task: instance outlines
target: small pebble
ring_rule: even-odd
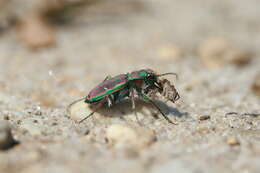
[[[208,115],[203,115],[199,117],[199,121],[200,119],[201,121],[210,119],[210,116]]]
[[[239,140],[235,137],[234,136],[230,136],[230,138],[229,136],[226,142],[227,144],[231,146],[235,146],[240,145],[240,144]]]
[[[202,126],[198,126],[198,127],[195,132],[194,134],[198,133],[199,134],[206,134],[210,133],[210,129],[208,127]]]
[[[255,78],[255,79],[252,85],[252,90],[254,94],[260,97],[260,72]]]
[[[86,95],[86,93],[82,91],[76,89],[72,89],[68,91],[68,94],[73,97],[82,97]]]
[[[14,140],[12,135],[10,126],[8,122],[6,121],[0,121],[0,150],[5,150],[10,148],[16,144],[18,143]]]
[[[73,120],[81,120],[91,113],[93,111],[89,108],[88,104],[85,103],[83,99],[82,101],[80,101],[72,105],[71,106],[68,110],[68,116]]]
[[[43,134],[41,133],[45,130],[41,128],[42,126],[38,123],[34,122],[36,121],[32,119],[25,119],[23,120],[22,121],[20,125],[20,128],[24,130],[30,134],[34,136],[39,136]]]
[[[54,29],[48,24],[46,22],[44,18],[40,16],[36,15],[30,15],[32,16],[28,16],[22,20],[21,19],[21,23],[18,29],[19,29],[20,38],[27,44],[27,46],[33,49],[44,47],[52,46],[55,42],[55,36]]]
[[[108,142],[116,148],[135,148],[140,149],[146,147],[150,145],[154,142],[156,141],[156,137],[154,131],[148,129],[133,125],[119,124],[114,124],[109,127],[108,128],[106,132],[106,136],[108,140]]]
[[[10,120],[10,116],[8,115],[4,115],[3,119],[4,117],[4,120]]]
[[[181,49],[175,45],[171,44],[167,44],[169,45],[165,45],[160,48],[159,48],[158,52],[158,56],[163,60],[176,60],[180,59],[180,58],[182,55]]]
[[[241,66],[245,65],[249,63],[251,59],[251,54],[249,51],[243,50],[239,48],[234,46],[234,44],[230,41],[223,38],[209,38],[202,43],[198,49],[198,53],[203,63],[209,68],[218,68],[223,66],[227,64],[234,64],[240,66]]]
[[[136,121],[136,116],[135,118],[134,112],[131,107],[131,103],[128,101],[123,101],[113,105],[110,109],[107,105],[105,105],[97,110],[94,115],[95,117],[99,117],[96,115],[102,115],[102,118],[109,117],[113,117],[113,120],[117,120],[116,119],[117,114],[119,116],[128,115],[129,119]],[[91,109],[91,105],[85,103],[83,99],[82,101],[77,102],[73,104],[69,107],[67,107],[67,114],[72,120],[76,120],[78,121],[83,119],[93,111],[93,109]],[[144,103],[146,102],[136,100],[136,109],[138,113],[138,118],[142,119],[144,115],[148,114],[148,115],[156,111],[151,105],[152,104]],[[163,110],[166,108],[162,108]]]

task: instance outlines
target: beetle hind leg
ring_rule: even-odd
[[[93,111],[94,112],[92,112],[84,118],[79,121],[79,123],[81,123],[93,115],[94,115],[94,114],[105,102],[107,98],[105,98],[101,100],[96,106]]]
[[[113,76],[110,75],[106,76],[106,77],[103,81],[103,82],[112,78],[112,77]]]
[[[91,112],[88,116],[87,116],[78,122],[81,123],[93,115],[96,111]]]

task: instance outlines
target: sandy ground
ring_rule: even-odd
[[[55,47],[32,51],[18,41],[13,28],[1,33],[0,38],[0,118],[10,122],[14,138],[20,143],[8,150],[0,151],[0,172],[46,173],[93,172],[99,173],[112,172],[138,173],[149,172],[155,173],[170,172],[206,172],[241,172],[245,173],[260,172],[260,115],[247,115],[246,113],[260,113],[260,99],[252,92],[251,87],[260,68],[260,46],[259,0],[246,1],[242,0],[216,0],[212,1],[198,0],[194,1],[160,0],[142,0],[128,10],[120,10],[121,6],[111,2],[110,10],[98,10],[94,12],[83,10],[67,25],[55,25],[57,32],[57,42]],[[90,119],[80,124],[68,117],[65,107],[74,100],[86,95],[90,90],[107,76],[133,71],[143,68],[150,68],[162,73],[167,72],[177,72],[180,78],[168,77],[174,84],[181,97],[175,104],[167,102],[168,115],[177,125],[168,124],[158,113],[158,118],[152,116],[151,108],[146,104],[138,102],[145,112],[138,112],[140,123],[136,121],[129,102],[120,104],[109,110],[105,108]],[[203,41],[211,38],[219,38],[231,41],[235,47],[252,53],[252,60],[243,67],[226,62],[216,68],[205,65],[197,52]],[[122,136],[113,138],[114,131],[110,129],[116,126],[116,130],[123,131],[124,126],[129,127]],[[225,115],[228,111],[239,113]],[[119,108],[124,110],[114,114]],[[202,116],[210,116],[205,121]],[[141,138],[149,140],[144,143]],[[109,116],[104,116],[108,110]],[[117,124],[124,125],[117,128]],[[127,142],[122,141],[123,136]],[[134,138],[128,133],[133,133]]]

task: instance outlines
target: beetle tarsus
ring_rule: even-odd
[[[87,116],[81,120],[79,121],[79,125],[81,123],[90,117],[96,112],[94,111]]]

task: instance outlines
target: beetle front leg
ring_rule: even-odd
[[[155,104],[152,100],[140,91],[137,90],[139,96],[141,96],[144,100],[150,102],[156,109],[157,107],[157,109],[161,114],[168,122],[172,124],[177,125],[177,124],[171,121],[162,111],[159,107],[159,106]]]

